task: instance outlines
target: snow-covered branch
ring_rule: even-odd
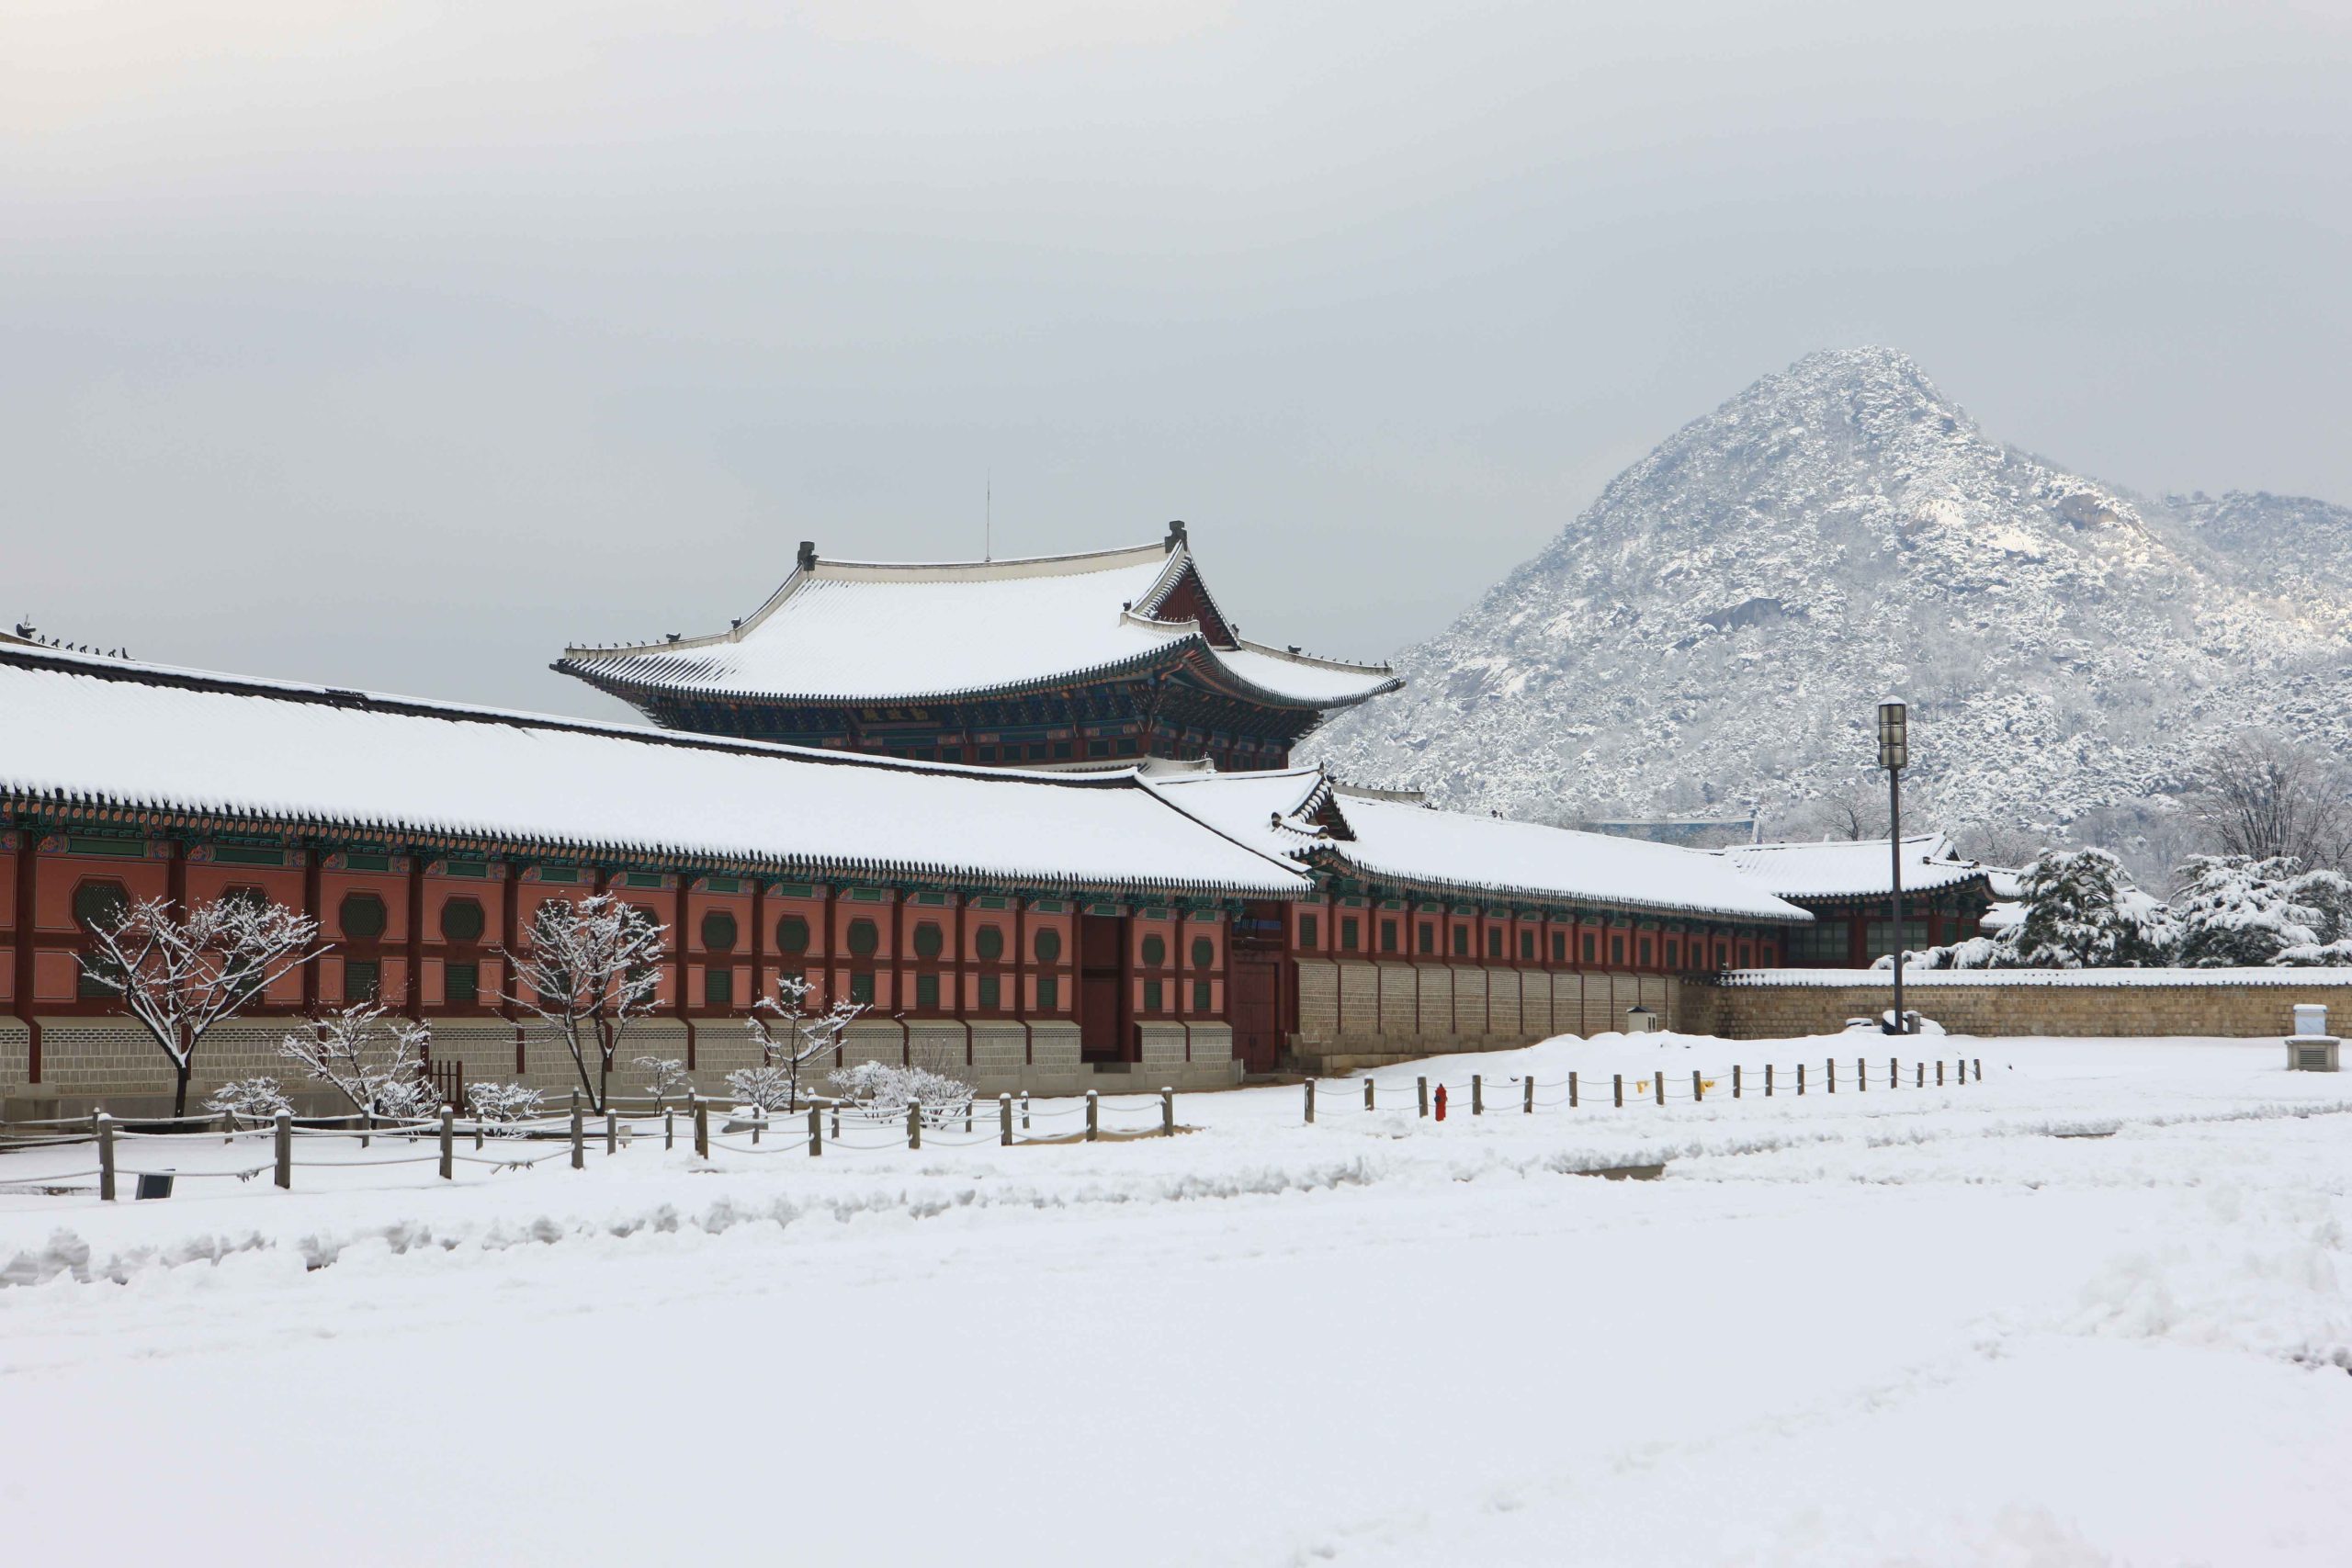
[[[172,1063],[175,1077],[175,1116],[186,1114],[189,1081],[197,1052],[209,1031],[261,998],[272,985],[321,954],[316,921],[286,906],[241,896],[198,903],[182,912],[165,898],[145,899],[91,925],[86,972],[94,980],[122,995],[126,1010],[152,1037]]]
[[[433,1115],[439,1108],[426,1068],[431,1038],[430,1025],[394,1015],[379,1000],[357,1002],[311,1021],[305,1034],[287,1034],[280,1043],[279,1055],[300,1066],[311,1079],[331,1083],[356,1110],[405,1120]]]
[[[667,929],[642,910],[611,895],[596,895],[577,901],[551,900],[540,906],[528,929],[526,952],[504,953],[514,987],[501,999],[537,1016],[557,1033],[571,1055],[582,1089],[599,1111],[606,1106],[608,1084],[627,1027],[654,1010]]]

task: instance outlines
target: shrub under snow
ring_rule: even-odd
[[[902,1111],[910,1104],[920,1105],[927,1120],[943,1121],[951,1115],[962,1115],[975,1094],[972,1087],[957,1078],[920,1066],[906,1066],[871,1061],[830,1073],[828,1081],[842,1097],[877,1111]]]

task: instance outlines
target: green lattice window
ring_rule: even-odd
[[[974,937],[975,950],[978,958],[986,963],[1001,961],[1005,949],[1005,938],[1001,928],[994,925],[982,925],[977,931]]]
[[[1156,934],[1144,936],[1141,944],[1141,956],[1145,964],[1156,966],[1163,964],[1167,957],[1167,945],[1163,938]]]
[[[1037,931],[1033,944],[1035,956],[1040,963],[1052,964],[1059,959],[1062,950],[1062,944],[1059,933],[1051,928]]]
[[[375,940],[383,936],[388,925],[388,911],[383,899],[372,893],[350,893],[343,898],[338,908],[339,927],[345,937],[360,940]]]
[[[920,959],[930,960],[937,959],[944,949],[944,933],[940,923],[926,920],[917,924],[912,934],[911,942],[915,955]]]
[[[470,942],[480,940],[485,930],[485,914],[481,903],[469,897],[449,899],[442,906],[440,917],[441,932],[446,940],[461,942]]]
[[[808,950],[810,940],[810,928],[807,919],[799,915],[786,915],[780,919],[776,930],[777,943],[780,953],[794,955],[805,953]]]
[[[732,950],[739,938],[738,921],[733,914],[721,908],[706,912],[701,922],[700,930],[704,949],[713,952],[728,952]]]

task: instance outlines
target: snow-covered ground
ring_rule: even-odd
[[[1678,1036],[1554,1043],[1379,1074],[1384,1110],[1326,1080],[1312,1128],[1295,1087],[1179,1098],[1186,1135],[1048,1147],[720,1151],[707,1164],[648,1139],[572,1173],[562,1161],[442,1183],[427,1165],[302,1166],[292,1194],[254,1180],[187,1179],[168,1202],[99,1204],[88,1194],[0,1193],[0,1536],[21,1561],[1141,1563],[2343,1563],[2352,1540],[2352,1298],[2346,1297],[2346,1182],[2352,1181],[2352,1079],[2285,1072],[2276,1042],[1927,1040],[1886,1087],[1883,1038],[1733,1043]],[[267,1145],[173,1145],[179,1168],[251,1168]],[[0,1184],[87,1166],[86,1149],[0,1156]],[[1668,1073],[1667,1105],[1609,1106],[1608,1075]],[[1910,1088],[1907,1063],[1981,1057],[1984,1080]],[[1453,1092],[1442,1124],[1412,1113],[1412,1078],[1424,1071]],[[1667,1162],[1661,1179],[1588,1179],[1587,1167]],[[1532,1071],[1544,1104],[1522,1114],[1514,1077]],[[1468,1074],[1486,1076],[1488,1112],[1469,1116]],[[162,1159],[163,1145],[124,1145],[123,1164]],[[1854,1056],[1869,1051],[1871,1087],[1854,1091]],[[1838,1093],[1821,1092],[1826,1058],[1840,1057]]]

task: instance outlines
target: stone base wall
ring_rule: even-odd
[[[1556,971],[1460,964],[1311,959],[1297,960],[1299,1026],[1290,1043],[1293,1064],[1305,1070],[1344,1072],[1434,1055],[1515,1048],[1562,1033],[1589,1035],[1625,1028],[1627,1010],[1643,1005],[1657,1015],[1662,1027],[1683,1027],[1683,983],[1675,977],[1650,974]]]
[[[849,1026],[837,1055],[807,1064],[804,1079],[820,1094],[833,1067],[870,1060],[922,1066],[966,1078],[985,1097],[1004,1093],[1047,1095],[1226,1088],[1241,1081],[1229,1027],[1221,1022],[1143,1024],[1141,1063],[1095,1066],[1082,1061],[1080,1027],[1067,1021],[1022,1022],[994,1018],[986,1021],[860,1020]],[[101,1107],[123,1117],[163,1116],[172,1109],[170,1064],[144,1031],[124,1018],[43,1018],[41,1083],[29,1082],[31,1031],[25,1021],[0,1017],[0,1121],[84,1115]],[[435,1023],[432,1051],[436,1064],[459,1066],[465,1084],[521,1082],[560,1101],[581,1084],[578,1068],[560,1035],[536,1023],[520,1027],[523,1069],[516,1071],[517,1026],[495,1020],[456,1020]],[[209,1034],[198,1053],[188,1101],[193,1111],[225,1081],[263,1074],[277,1077],[299,1115],[329,1115],[349,1110],[334,1089],[309,1086],[277,1051],[277,1042],[301,1021],[274,1018],[225,1023]],[[739,1020],[694,1021],[691,1082],[697,1094],[726,1097],[728,1073],[759,1064],[759,1048]],[[616,1094],[646,1093],[651,1077],[635,1058],[689,1059],[688,1024],[678,1019],[634,1022],[623,1036],[611,1082]]]
[[[2325,1003],[2333,1023],[2352,1024],[2352,984],[2333,980],[2311,985],[2196,984],[2096,986],[1939,983],[1928,986],[1906,985],[1905,1005],[1954,1033],[1988,1036],[2131,1037],[2159,1036],[2280,1037],[2293,1033],[2293,1003]],[[1877,1016],[1891,1005],[1888,987],[1747,984],[1725,986],[1697,982],[1685,985],[1685,1011],[1690,1031],[1731,1038],[1784,1038],[1838,1032],[1849,1018]]]

